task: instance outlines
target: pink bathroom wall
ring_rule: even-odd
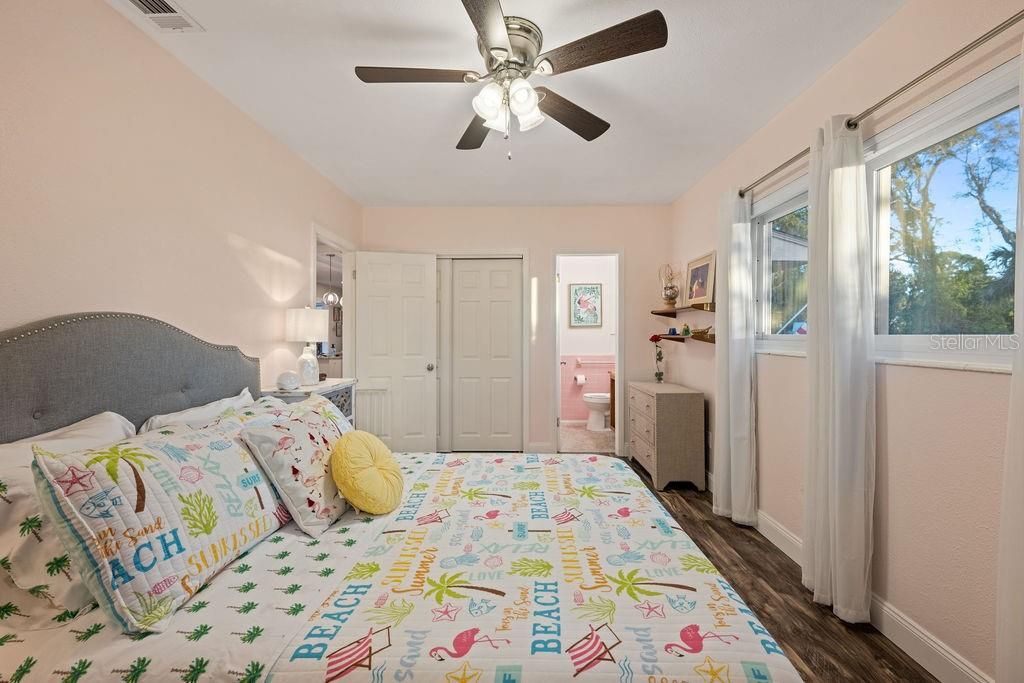
[[[560,417],[564,420],[586,420],[589,412],[583,401],[583,393],[610,392],[610,377],[609,372],[615,369],[615,355],[563,355],[561,359],[561,380]],[[587,381],[582,388],[573,381],[576,374],[586,375]],[[602,365],[587,365],[577,368],[577,360],[598,361]]]

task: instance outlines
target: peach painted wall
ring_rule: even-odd
[[[598,355],[561,355],[560,388],[560,404],[559,415],[562,420],[587,420],[590,411],[584,403],[583,393],[608,393],[610,389],[610,372],[615,369],[615,357]],[[573,380],[578,373],[586,376],[586,382],[582,387]],[[600,364],[577,367],[577,360],[592,361]]]
[[[464,208],[410,207],[392,208],[366,207],[363,212],[363,244],[366,249],[463,253],[476,250],[528,249],[529,267],[528,280],[535,293],[534,317],[529,333],[530,437],[526,448],[539,451],[555,447],[556,389],[552,380],[556,373],[555,254],[584,251],[620,253],[624,275],[619,282],[624,302],[619,323],[620,335],[625,335],[625,354],[618,375],[619,382],[651,380],[653,373],[653,350],[647,339],[654,331],[663,331],[663,326],[648,313],[659,301],[658,265],[662,262],[669,237],[669,208],[665,206],[607,206],[599,207],[468,207]]]
[[[917,367],[880,366],[878,370],[878,454],[874,577],[876,593],[984,672],[993,672],[995,557],[1002,450],[1005,438],[1008,380],[1004,375],[949,371]],[[831,114],[859,112],[1016,12],[1021,3],[1010,0],[965,3],[960,0],[910,0],[881,27],[672,204],[672,229],[675,260],[681,264],[716,247],[716,227],[722,196],[747,183],[809,144],[813,130]],[[806,437],[807,377],[806,359],[763,355],[758,357],[759,493],[761,510],[799,536],[801,532],[802,476]],[[1020,29],[1009,32],[864,124],[865,136],[881,130],[1020,52]],[[714,346],[688,343],[670,347],[668,379],[706,391],[714,410]],[[691,325],[714,324],[714,314],[693,312],[677,316]],[[806,167],[778,176],[775,188],[806,172]]]
[[[64,312],[118,310],[144,313],[167,321],[212,342],[231,344],[262,358],[264,381],[294,362],[300,346],[282,343],[284,307],[307,304],[311,295],[311,226],[314,221],[340,238],[358,241],[361,207],[101,0],[5,1],[0,29],[0,249],[0,330]]]

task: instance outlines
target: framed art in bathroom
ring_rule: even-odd
[[[603,310],[602,287],[601,283],[587,283],[583,284],[569,284],[569,327],[602,327]]]

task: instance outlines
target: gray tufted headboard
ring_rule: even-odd
[[[235,346],[218,346],[201,340],[165,322],[140,315],[126,313],[100,312],[58,316],[0,333],[0,444],[47,432],[104,411],[115,411],[139,426],[152,415],[178,411],[239,393],[246,386],[257,399],[260,394],[259,360],[245,355]]]

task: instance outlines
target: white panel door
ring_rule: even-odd
[[[459,260],[452,261],[452,449],[456,451],[522,451],[522,344],[522,261],[517,259]]]
[[[436,257],[432,255],[373,252],[357,252],[356,257],[356,310],[355,315],[357,398],[357,412],[360,416],[360,427],[376,434],[393,450],[401,452],[434,452],[437,445],[437,358]]]

